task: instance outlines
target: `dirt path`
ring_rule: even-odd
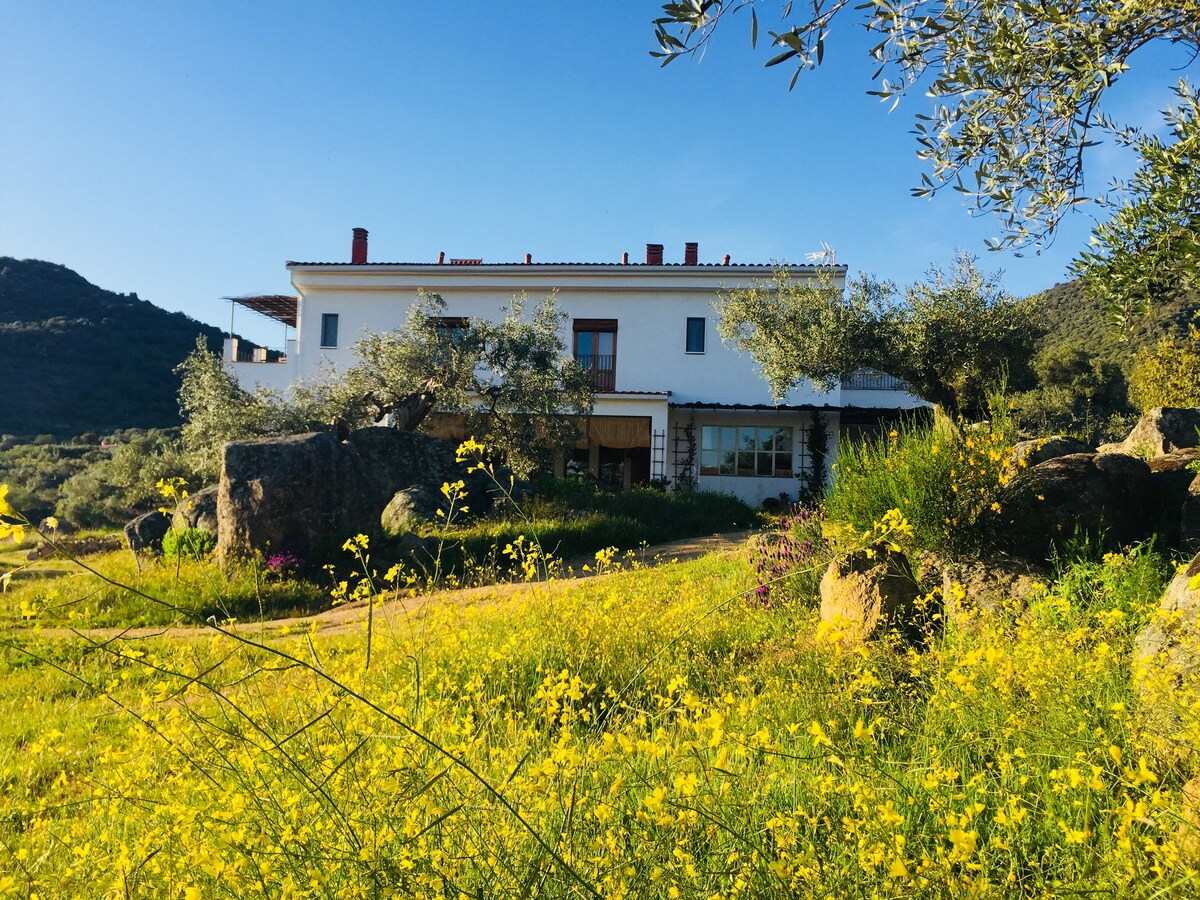
[[[435,592],[431,594],[389,600],[375,608],[374,619],[376,627],[385,627],[396,621],[450,605],[466,606],[535,591],[552,594],[568,590],[574,581],[583,578],[609,578],[609,574],[598,575],[581,571],[584,564],[594,564],[594,559],[574,560],[568,566],[574,572],[571,576],[549,582],[509,583]],[[302,630],[306,633],[333,634],[345,633],[360,627],[367,617],[367,604],[359,602],[300,617],[238,623],[231,629],[249,636],[277,637]],[[732,553],[744,547],[753,532],[741,531],[678,540],[638,550],[635,557],[637,564],[649,567],[686,561],[715,553]],[[202,638],[214,634],[210,629],[192,625],[174,625],[131,628],[95,628],[89,629],[41,628],[37,633],[42,636],[67,638],[81,636],[97,640],[145,638],[168,635],[175,638]]]

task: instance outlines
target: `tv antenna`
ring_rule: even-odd
[[[811,262],[829,265],[837,265],[836,252],[827,242],[821,242],[821,251],[806,254],[806,258]]]

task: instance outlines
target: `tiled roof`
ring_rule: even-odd
[[[611,390],[607,390],[601,391],[599,390],[595,392],[599,396],[626,395],[659,396],[671,396],[672,392],[668,390],[664,391],[650,391],[628,390],[621,391]]]
[[[580,267],[606,269],[641,269],[645,268],[688,269],[723,269],[776,268],[773,263],[704,263],[693,265],[678,263],[649,264],[641,263],[549,262],[527,263],[520,261],[501,263],[466,262],[454,260],[448,260],[442,264],[426,262],[370,262],[363,264],[354,264],[347,262],[315,262],[287,261],[286,266],[322,267],[327,266],[349,266],[380,267],[393,266],[439,268],[487,268],[510,267],[534,268],[559,267]],[[844,271],[848,267],[844,265],[789,264],[784,267],[789,269],[824,270]]]

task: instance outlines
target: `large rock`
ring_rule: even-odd
[[[1076,439],[1060,435],[1023,441],[1014,445],[1012,453],[1012,461],[1015,468],[1027,468],[1058,457],[1071,454],[1091,452],[1092,448]]]
[[[1029,598],[1044,586],[1049,576],[1045,570],[1022,560],[994,556],[989,558],[944,560],[940,568],[946,621],[959,627],[972,626],[982,620],[1002,616],[1016,618],[1027,612]]]
[[[1058,457],[1039,464],[1021,473],[999,491],[997,498],[1000,507],[996,543],[999,550],[1022,559],[1039,562],[1048,558],[1053,548],[1062,546],[1077,535],[1085,535],[1104,546],[1118,547],[1146,539],[1150,534],[1151,512],[1151,472],[1144,461],[1121,454],[1080,453]]]
[[[1190,484],[1182,505],[1179,540],[1177,545],[1185,552],[1200,552],[1200,475],[1197,475]]]
[[[820,583],[820,621],[834,633],[849,641],[869,640],[894,630],[911,639],[919,639],[923,623],[919,621],[918,600],[920,591],[907,558],[901,552],[882,549],[870,555],[864,550],[834,560],[827,569]]]
[[[1143,724],[1149,734],[1160,742],[1159,750],[1171,755],[1184,750],[1176,741],[1185,720],[1193,722],[1200,709],[1200,554],[1170,583],[1151,622],[1139,632],[1134,643],[1133,674],[1139,693]]]
[[[1147,462],[1151,473],[1151,487],[1150,500],[1153,517],[1152,528],[1162,539],[1167,548],[1178,548],[1194,554],[1200,545],[1196,545],[1198,523],[1193,521],[1200,510],[1190,509],[1192,494],[1188,491],[1198,475],[1187,467],[1200,460],[1200,448],[1186,448],[1152,458]]]
[[[72,522],[60,517],[48,517],[42,519],[38,524],[37,529],[44,534],[50,534],[57,538],[68,536],[75,533],[78,529]]]
[[[179,504],[173,519],[173,526],[177,529],[192,529],[217,534],[218,528],[217,512],[219,485],[212,485],[187,496],[186,500]]]
[[[357,533],[378,533],[383,512],[398,491],[414,487],[437,493],[445,481],[466,481],[466,503],[475,513],[487,510],[493,500],[484,474],[467,475],[466,466],[456,462],[454,445],[426,435],[380,427],[359,429],[341,443],[327,432],[229,443],[226,447],[217,503],[218,554],[222,559],[253,554],[255,550],[283,549],[306,554]]]
[[[1156,407],[1147,411],[1124,440],[1119,443],[1102,445],[1099,451],[1104,453],[1117,452],[1148,459],[1182,449],[1200,446],[1200,438],[1196,432],[1200,427],[1200,409],[1186,408]]]
[[[163,539],[170,528],[171,522],[170,518],[159,511],[154,511],[139,516],[127,524],[124,529],[124,534],[129,548],[136,552],[161,552]]]
[[[441,501],[443,495],[422,487],[410,487],[397,492],[382,512],[381,521],[384,530],[392,534],[402,534],[422,525],[437,520],[439,510],[445,514],[447,508]]]
[[[306,555],[324,541],[358,531],[372,531],[375,518],[365,518],[360,511],[368,502],[359,454],[346,452],[343,445],[327,432],[228,443],[225,448],[221,480],[218,486],[218,555],[223,559],[250,555],[256,550],[286,549]]]
[[[454,444],[422,434],[386,427],[370,427],[351,432],[346,443],[346,450],[353,450],[359,459],[364,480],[363,488],[368,493],[371,504],[381,512],[398,490],[417,485],[439,488],[445,482],[458,480],[466,475],[466,466],[456,462]]]

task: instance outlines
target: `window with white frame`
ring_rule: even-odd
[[[705,350],[705,319],[701,317],[688,317],[686,321],[686,329],[685,352],[689,354],[703,354]]]
[[[731,426],[703,425],[701,429],[701,445],[700,474],[763,477],[793,477],[793,428],[789,426]]]

